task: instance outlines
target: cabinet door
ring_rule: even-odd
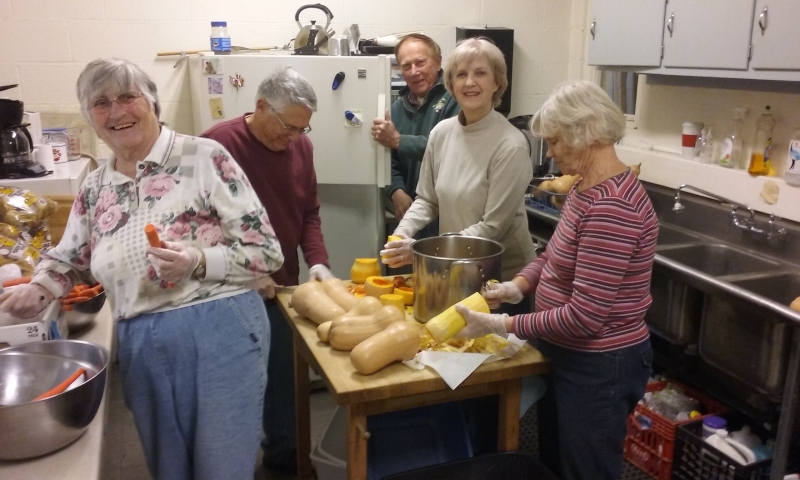
[[[800,6],[796,0],[757,0],[752,31],[752,41],[753,49],[751,67],[755,69],[800,70]]]
[[[663,66],[668,67],[701,68],[747,70],[748,62],[754,4],[755,0],[669,0],[667,4],[664,25],[664,51]]]
[[[665,0],[593,0],[589,42],[588,61],[589,65],[619,66],[659,66],[661,59],[662,24],[663,24]]]

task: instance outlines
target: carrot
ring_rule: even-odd
[[[99,284],[94,287],[90,289],[93,293],[93,296],[96,296],[104,292],[104,287],[100,284]]]
[[[36,397],[33,401],[36,401],[48,398],[61,393],[65,390],[85,372],[85,368],[79,368],[79,369],[62,382],[55,387],[40,395]]]
[[[75,298],[79,296],[79,293],[77,292],[72,292],[71,290],[71,292],[67,294],[64,298],[67,299]]]
[[[147,237],[148,242],[151,247],[161,247],[161,241],[159,237],[158,233],[154,225],[148,224],[144,227],[144,231]]]
[[[83,284],[78,284],[73,287],[73,291],[78,292],[83,292],[83,291],[88,289],[89,288],[87,285]]]
[[[64,299],[61,301],[62,305],[70,305],[72,304],[85,302],[89,300],[94,297],[86,296],[79,296],[77,297],[68,299]]]
[[[17,278],[13,279],[9,279],[2,282],[2,287],[5,288],[18,285],[30,283],[32,276],[24,276]]]

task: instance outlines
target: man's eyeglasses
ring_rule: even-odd
[[[128,91],[120,93],[115,97],[111,99],[104,97],[99,97],[91,104],[90,108],[96,111],[102,112],[106,112],[110,110],[115,101],[120,107],[126,107],[133,103],[137,99],[144,95],[142,91]]]
[[[275,115],[283,129],[292,134],[303,135],[308,134],[312,129],[310,125],[302,129],[294,126],[287,126],[282,119],[280,115],[274,108],[270,106],[269,108],[271,112]]]

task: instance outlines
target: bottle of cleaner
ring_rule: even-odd
[[[749,165],[748,172],[752,175],[775,175],[774,169],[771,164],[772,148],[772,132],[775,125],[775,120],[770,111],[770,106],[766,106],[764,113],[758,118],[756,133]]]
[[[791,135],[789,141],[787,170],[784,174],[784,179],[789,185],[800,186],[800,126],[799,124]]]
[[[744,126],[744,119],[747,109],[745,108],[735,108],[733,111],[733,117],[731,125],[731,131],[721,143],[718,160],[720,165],[729,168],[743,168],[744,164],[743,159],[743,144],[741,136]]]

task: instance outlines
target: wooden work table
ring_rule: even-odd
[[[308,366],[312,367],[322,378],[338,404],[347,410],[347,467],[349,480],[365,480],[367,470],[367,416],[428,405],[489,395],[499,395],[498,449],[502,451],[517,450],[519,441],[519,409],[522,377],[547,373],[550,365],[539,351],[527,344],[512,358],[482,365],[453,391],[433,369],[413,370],[399,363],[393,364],[369,376],[358,374],[350,363],[349,352],[336,351],[326,344],[319,341],[316,334],[316,324],[298,315],[290,306],[291,293],[284,291],[277,295],[278,302],[293,330],[294,348],[297,431],[298,475],[300,479],[311,478],[310,412]]]

